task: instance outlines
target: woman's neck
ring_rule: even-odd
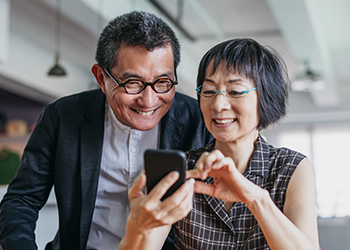
[[[216,140],[215,147],[215,149],[219,149],[225,156],[230,157],[232,158],[238,170],[243,174],[247,168],[248,166],[249,161],[253,153],[255,144],[258,138],[258,130],[253,130],[253,131],[243,138],[240,138],[232,142],[223,142]]]

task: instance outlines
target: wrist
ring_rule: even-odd
[[[253,196],[246,204],[249,210],[253,213],[255,212],[253,211],[259,211],[263,210],[266,205],[271,201],[271,198],[269,192],[265,189],[261,189],[259,193],[258,194]]]
[[[137,250],[142,249],[141,246],[143,246],[147,240],[149,236],[149,231],[151,230],[140,230],[140,228],[136,226],[138,225],[133,225],[128,218],[125,234],[121,241],[119,245],[119,250]]]
[[[128,234],[132,235],[133,238],[138,237],[142,238],[146,237],[150,234],[152,230],[146,227],[148,225],[142,225],[145,224],[138,220],[132,220],[129,215],[126,226],[126,235]]]

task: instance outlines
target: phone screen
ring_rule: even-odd
[[[184,152],[179,150],[167,150],[161,149],[159,150],[146,150],[144,155],[145,169],[147,180],[147,192],[150,192],[153,187],[163,178],[169,173],[173,171],[177,171],[180,175],[177,181],[166,193],[161,200],[165,199],[176,191],[186,180],[186,156]]]

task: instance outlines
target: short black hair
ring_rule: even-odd
[[[180,45],[175,33],[167,23],[160,18],[152,14],[141,11],[132,11],[134,12],[127,13],[117,17],[109,22],[102,32],[98,41],[95,59],[98,64],[110,71],[116,64],[116,60],[118,51],[121,46],[141,46],[150,51],[156,48],[166,47],[170,44],[172,48],[174,60],[174,69],[175,71],[180,61]]]
[[[286,113],[286,109],[290,86],[290,81],[287,72],[287,68],[283,60],[277,51],[267,46],[263,46],[254,40],[249,38],[241,38],[225,41],[218,44],[209,50],[202,58],[199,66],[197,78],[197,87],[203,84],[208,66],[211,61],[214,62],[211,74],[214,74],[218,66],[221,62],[226,63],[226,69],[229,73],[231,71],[253,81],[257,87],[258,97],[258,105],[259,121],[258,128],[261,129],[265,128],[271,124],[279,121]],[[199,102],[201,96],[197,95]]]

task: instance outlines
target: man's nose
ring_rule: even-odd
[[[144,90],[141,93],[141,98],[139,98],[140,104],[145,107],[152,107],[154,104],[156,100],[156,97],[157,93],[153,90],[151,86],[146,86]]]

